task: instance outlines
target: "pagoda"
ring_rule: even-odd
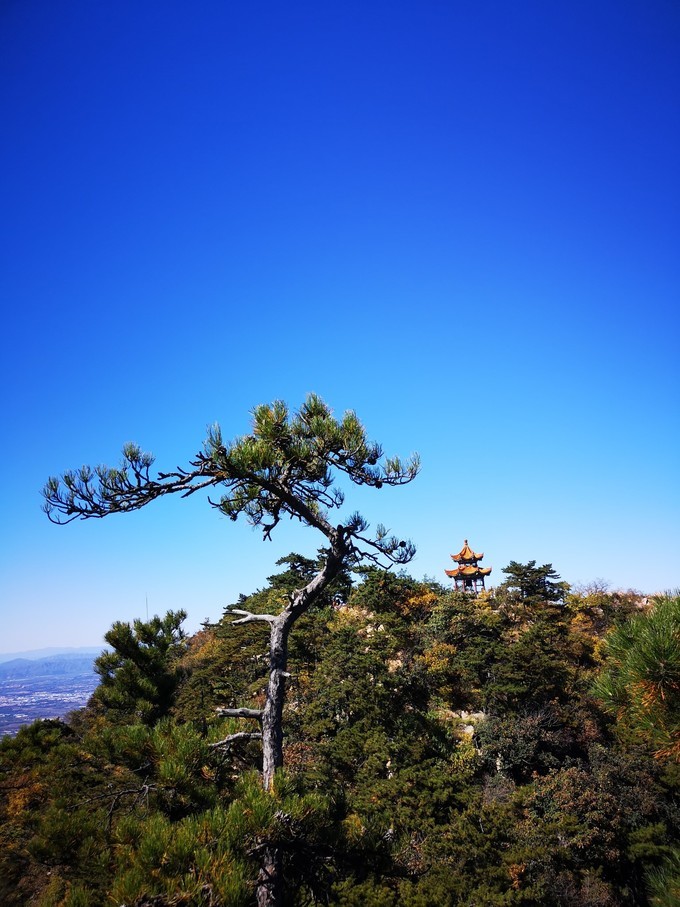
[[[467,538],[460,552],[450,557],[459,565],[454,569],[445,571],[450,578],[454,579],[456,591],[470,592],[477,596],[485,587],[485,579],[492,571],[492,567],[479,567],[478,562],[484,558],[484,553],[476,553],[470,548]]]

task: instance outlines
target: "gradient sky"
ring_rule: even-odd
[[[680,7],[675,0],[371,2],[274,3],[5,0],[0,7],[0,222],[3,420],[0,561],[1,652],[55,645],[97,645],[112,622],[185,607],[191,630],[267,580],[277,559],[294,549],[312,555],[321,541],[312,531],[285,525],[269,544],[245,524],[224,520],[202,500],[163,500],[135,514],[54,527],[41,512],[39,491],[48,476],[85,463],[115,463],[127,439],[154,453],[161,470],[185,463],[201,446],[207,424],[219,421],[227,438],[246,432],[252,406],[281,397],[294,407],[315,390],[339,412],[352,408],[389,453],[421,452],[423,472],[409,487],[351,494],[347,506],[415,541],[419,552],[409,572],[441,579],[465,539],[484,553],[496,584],[509,560],[549,562],[573,585],[599,579],[648,592],[680,586],[679,380],[680,214]]]

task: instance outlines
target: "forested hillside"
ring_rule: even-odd
[[[282,855],[286,905],[335,904],[350,907],[537,905],[584,907],[679,904],[679,788],[680,598],[671,596],[649,600],[599,587],[571,591],[550,568],[513,562],[506,570],[507,582],[477,598],[395,572],[370,567],[353,576],[344,569],[291,632],[284,725],[284,763],[269,793],[262,788],[258,712],[262,707],[268,670],[266,622],[235,623],[233,609],[189,639],[182,634],[183,613],[113,627],[106,638],[113,649],[97,662],[101,683],[87,707],[64,721],[38,721],[0,744],[0,904],[78,907],[105,905],[253,905],[263,849],[274,848]],[[233,604],[239,613],[276,614],[318,568],[318,563],[292,554],[263,588]],[[219,709],[253,709],[253,718],[223,717]]]

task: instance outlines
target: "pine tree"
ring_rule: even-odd
[[[263,786],[271,790],[276,770],[283,765],[283,740],[282,717],[287,673],[288,641],[293,625],[317,600],[346,567],[367,560],[373,564],[407,563],[414,555],[414,545],[391,535],[380,523],[371,535],[366,519],[356,512],[337,525],[332,522],[330,513],[343,507],[344,493],[335,483],[339,477],[378,489],[408,483],[416,477],[420,465],[417,456],[404,463],[398,458],[384,458],[381,445],[367,441],[365,430],[353,411],[346,412],[340,421],[334,418],[329,408],[317,395],[310,395],[295,414],[281,401],[255,407],[251,433],[226,443],[218,425],[211,428],[203,448],[186,468],[151,476],[153,457],[132,443],[124,446],[122,464],[117,468],[86,466],[49,479],[44,489],[45,511],[52,522],[61,523],[134,511],[169,493],[187,497],[205,489],[220,489],[220,498],[209,501],[218,511],[234,520],[242,516],[261,529],[266,540],[285,516],[317,530],[325,538],[325,554],[316,574],[290,593],[286,606],[277,614],[260,614],[233,607],[236,625],[260,621],[269,627],[269,676],[263,709],[234,708],[227,715],[259,722],[260,730],[233,733],[217,745],[230,746],[235,739],[260,738],[263,744]],[[257,899],[260,906],[280,904],[282,895],[280,854],[275,847],[265,847]]]
[[[152,724],[169,712],[182,675],[179,659],[184,650],[184,634],[180,626],[186,618],[186,611],[170,612],[162,618],[155,616],[149,621],[135,620],[133,625],[117,621],[105,635],[106,642],[112,647],[112,651],[105,651],[95,660],[95,670],[102,680],[93,695],[93,702],[98,703],[120,720]]]
[[[509,577],[501,588],[516,591],[525,605],[535,605],[544,602],[561,603],[569,588],[568,584],[561,581],[560,575],[553,568],[553,564],[547,564],[537,567],[534,559],[525,564],[512,561],[502,571]]]

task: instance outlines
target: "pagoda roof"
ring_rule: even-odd
[[[453,560],[459,563],[469,563],[483,559],[484,555],[483,553],[475,553],[468,544],[468,540],[465,539],[463,547],[459,553],[451,556]]]
[[[475,577],[488,576],[492,571],[492,567],[485,568],[474,565],[465,565],[454,569],[445,571],[446,575],[452,578],[461,577],[467,577],[471,578]]]

